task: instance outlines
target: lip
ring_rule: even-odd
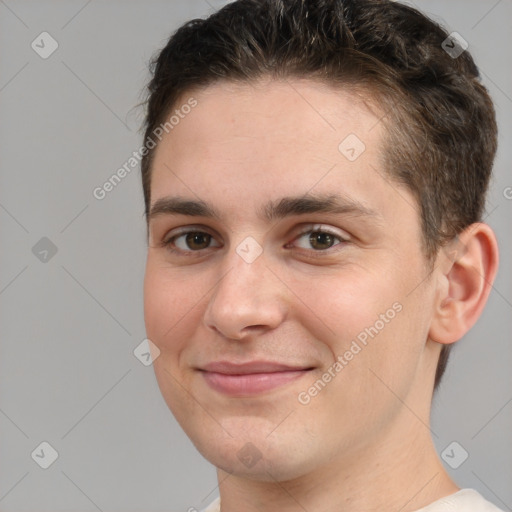
[[[267,361],[256,361],[245,363],[233,363],[225,361],[220,361],[206,364],[200,371],[207,384],[213,389],[221,393],[231,396],[251,396],[280,387],[303,376],[314,368],[310,367],[292,366],[280,363]]]

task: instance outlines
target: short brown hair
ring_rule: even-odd
[[[481,220],[497,144],[497,129],[493,105],[486,89],[479,81],[479,71],[467,50],[457,56],[445,50],[456,43],[442,27],[411,7],[390,0],[235,0],[205,19],[194,19],[181,26],[151,61],[152,78],[149,83],[145,127],[145,142],[151,141],[155,128],[162,124],[180,97],[194,89],[206,87],[220,80],[244,83],[264,78],[304,78],[321,81],[336,87],[342,86],[365,95],[371,103],[372,95],[383,107],[386,132],[383,160],[385,170],[395,182],[405,185],[417,199],[421,217],[424,250],[428,262],[432,263],[439,249],[469,225]],[[149,212],[153,143],[141,163],[146,220]],[[437,388],[446,367],[450,345],[443,345],[434,380]]]

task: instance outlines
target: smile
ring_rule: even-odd
[[[202,376],[209,387],[218,392],[231,396],[251,396],[275,389],[300,378],[307,374],[313,368],[299,368],[273,363],[250,363],[241,365],[222,362],[209,364],[201,370]]]

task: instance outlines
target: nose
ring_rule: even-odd
[[[287,311],[285,287],[267,266],[264,252],[255,260],[248,263],[233,250],[226,258],[227,269],[215,288],[209,301],[204,316],[204,321],[208,329],[214,330],[226,338],[233,340],[241,340],[259,331],[264,332],[275,328],[285,319]]]

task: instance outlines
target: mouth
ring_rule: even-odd
[[[213,390],[232,397],[243,397],[252,396],[275,389],[300,378],[306,375],[315,368],[309,367],[291,366],[279,363],[260,361],[238,364],[221,361],[219,362],[211,363],[199,369],[205,381]]]

